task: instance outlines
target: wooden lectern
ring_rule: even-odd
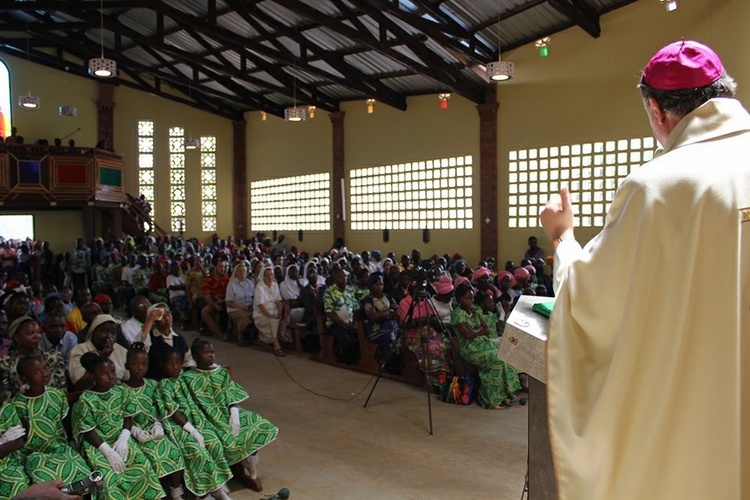
[[[535,303],[550,301],[549,297],[521,296],[507,320],[498,355],[503,360],[529,375],[528,444],[528,492],[530,500],[557,500],[557,490],[552,459],[547,419],[546,376],[546,345],[548,326],[548,319],[533,311],[532,307]]]

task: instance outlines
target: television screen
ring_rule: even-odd
[[[34,215],[0,215],[0,236],[4,237],[6,240],[11,239],[25,240],[27,238],[34,240]]]

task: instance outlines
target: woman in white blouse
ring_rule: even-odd
[[[238,345],[246,345],[245,330],[253,323],[253,302],[255,291],[255,286],[252,280],[248,279],[248,267],[245,261],[240,261],[235,267],[226,289],[225,303],[227,308],[227,312],[235,326],[231,338],[226,340],[236,340]]]
[[[301,321],[304,310],[299,300],[300,291],[307,283],[299,277],[299,268],[295,265],[289,265],[286,269],[286,273],[284,281],[280,284],[280,292],[283,300],[286,301],[289,307],[291,322],[294,323]]]
[[[278,341],[277,334],[283,311],[283,304],[278,285],[275,280],[272,267],[269,265],[265,265],[260,273],[261,279],[256,286],[253,304],[253,319],[259,332],[259,340],[268,345],[272,344],[276,356],[283,357],[285,354]]]

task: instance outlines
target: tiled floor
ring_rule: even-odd
[[[380,381],[367,408],[362,407],[369,391],[371,376],[329,366],[292,354],[280,359],[266,351],[215,341],[218,363],[231,366],[234,377],[251,395],[243,406],[267,417],[280,428],[279,438],[261,451],[259,468],[265,491],[261,494],[246,489],[234,481],[230,483],[233,499],[257,499],[287,486],[293,499],[459,499],[463,498],[520,499],[523,486],[527,444],[527,407],[516,406],[505,410],[484,410],[477,406],[466,407],[444,404],[433,395],[432,408],[434,435],[428,435],[428,408],[425,392],[416,387],[384,379]],[[322,395],[315,395],[299,387],[291,378],[308,389]],[[190,343],[195,336],[189,333],[185,336]]]

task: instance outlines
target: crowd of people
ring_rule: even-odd
[[[261,235],[247,240],[215,239],[209,244],[175,238],[96,240],[90,247],[80,238],[71,252],[61,260],[49,255],[43,262],[59,262],[59,269],[41,265],[42,259],[21,259],[26,249],[49,249],[45,242],[0,241],[0,301],[0,377],[5,399],[0,420],[0,496],[11,496],[28,485],[48,480],[77,481],[94,469],[102,471],[108,488],[104,498],[153,498],[166,492],[179,499],[187,488],[193,495],[226,498],[225,482],[233,475],[255,490],[262,488],[257,473],[257,450],[274,439],[278,429],[261,416],[237,406],[248,396],[214,360],[213,340],[264,344],[275,356],[286,356],[283,345],[291,341],[291,329],[298,329],[304,350],[313,353],[321,349],[317,316],[323,316],[326,334],[333,335],[337,361],[351,365],[361,362],[355,322],[363,321],[368,342],[377,343],[377,360],[388,371],[398,373],[404,368],[400,340],[415,356],[428,384],[437,388],[441,374],[453,372],[452,343],[462,359],[475,366],[480,380],[477,401],[482,407],[500,409],[512,405],[521,387],[517,370],[496,357],[505,318],[521,294],[548,294],[552,287],[544,258],[533,237],[519,267],[508,261],[500,271],[491,257],[471,268],[459,253],[423,259],[418,249],[400,257],[375,250],[353,253],[340,240],[327,252],[308,253],[286,245],[282,235],[274,241]],[[198,329],[201,336],[191,345],[173,326],[175,321],[185,330]]]

